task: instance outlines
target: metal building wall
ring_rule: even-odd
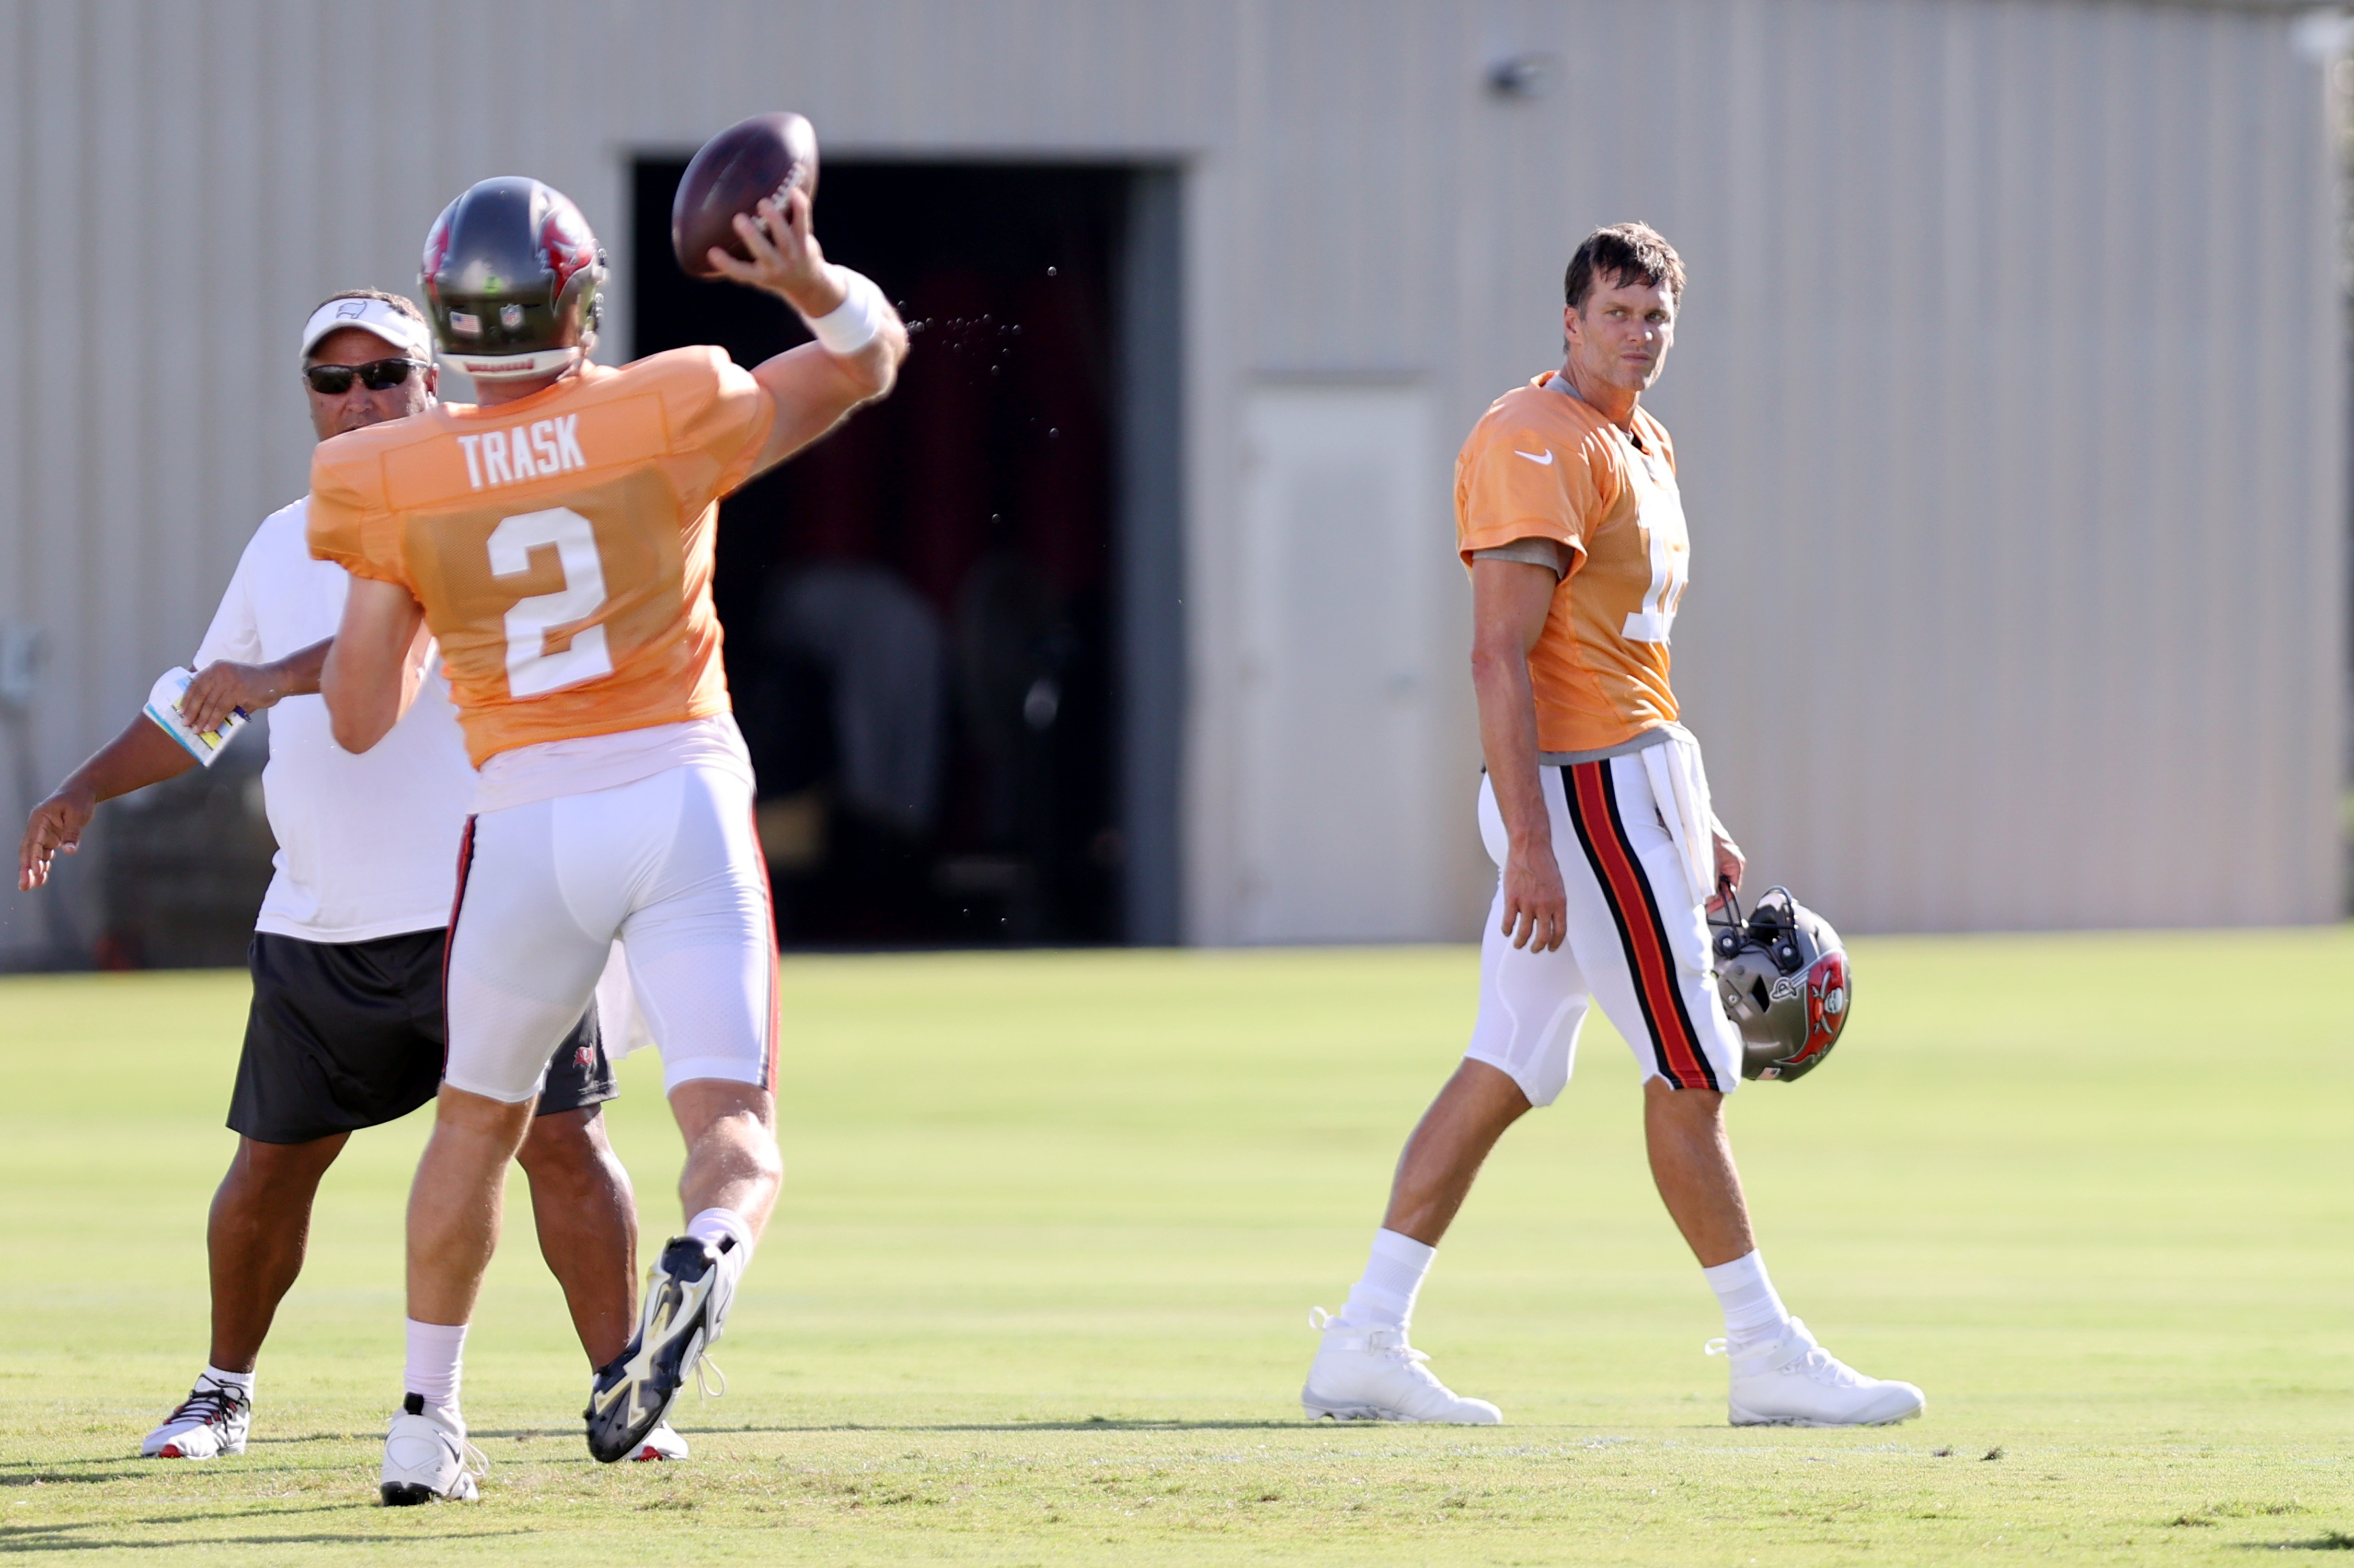
[[[1652,404],[1676,433],[1696,562],[1677,633],[1677,686],[1708,749],[1720,805],[1764,877],[1787,881],[1854,929],[1930,929],[2319,920],[2338,915],[2347,633],[2344,349],[2323,69],[2294,46],[2292,16],[2248,8],[1935,0],[1695,1],[1648,5],[1274,5],[1250,35],[1238,152],[1242,261],[1259,298],[1253,363],[1284,372],[1420,367],[1442,388],[1448,447],[1494,393],[1557,361],[1559,271],[1577,237],[1596,223],[1640,216],[1672,238],[1691,270],[1678,345]],[[1525,50],[1559,58],[1558,90],[1530,102],[1479,98],[1470,87],[1483,63]],[[1461,700],[1460,620],[1436,666]]]
[[[37,717],[39,775],[52,779],[122,722],[158,668],[186,657],[252,523],[302,488],[309,440],[290,366],[292,327],[315,298],[355,282],[408,287],[424,224],[455,189],[489,173],[540,173],[619,236],[627,160],[779,103],[804,109],[835,155],[1079,157],[1180,165],[1185,304],[1186,931],[1209,942],[1246,932],[1244,810],[1329,811],[1317,799],[1271,804],[1247,750],[1240,526],[1244,409],[1255,387],[1409,385],[1428,394],[1431,635],[1401,657],[1426,677],[1433,742],[1419,758],[1333,760],[1423,770],[1450,868],[1410,927],[1467,936],[1488,877],[1464,810],[1473,776],[1461,579],[1449,553],[1445,460],[1490,397],[1556,360],[1558,273],[1575,238],[1596,223],[1640,215],[1675,239],[1693,274],[1679,344],[1654,404],[1677,434],[1698,567],[1680,626],[1678,675],[1723,805],[1758,864],[1859,930],[2324,919],[2336,913],[2346,652],[2343,355],[2322,69],[2295,48],[2286,8],[2047,0],[1222,0],[650,4],[457,0],[0,0],[0,618],[47,627],[58,652]],[[1482,87],[1496,58],[1527,51],[1558,58],[1557,91],[1509,101]],[[12,895],[0,946],[28,932]]]

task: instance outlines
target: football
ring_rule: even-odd
[[[678,265],[690,276],[704,279],[720,276],[706,259],[712,248],[748,261],[750,254],[732,226],[737,214],[752,214],[760,201],[798,186],[814,201],[819,160],[813,129],[804,117],[792,112],[776,112],[746,119],[715,135],[696,153],[681,179],[673,203],[672,237]]]

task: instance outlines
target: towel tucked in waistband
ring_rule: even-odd
[[[1638,752],[1663,821],[1674,843],[1694,904],[1704,903],[1716,893],[1714,836],[1718,830],[1698,740],[1680,725],[1670,724],[1658,727],[1670,738]]]

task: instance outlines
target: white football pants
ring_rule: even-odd
[[[1703,1087],[1729,1093],[1741,1085],[1742,1042],[1717,993],[1703,906],[1696,904],[1639,753],[1539,771],[1567,904],[1566,941],[1548,953],[1514,948],[1500,929],[1504,906],[1500,878],[1483,937],[1479,1004],[1467,1056],[1509,1074],[1533,1107],[1551,1104],[1569,1080],[1581,1023],[1595,1001],[1631,1046],[1646,1078],[1659,1077],[1675,1088]],[[1490,784],[1482,777],[1478,816],[1485,846],[1500,871],[1509,844]]]
[[[550,1053],[587,1006],[616,937],[622,940],[637,1003],[664,1059],[665,1092],[688,1080],[714,1078],[774,1087],[777,954],[765,866],[754,831],[750,788],[719,768],[685,764],[630,784],[482,813],[468,823],[449,954],[447,1084],[509,1104],[536,1097]]]

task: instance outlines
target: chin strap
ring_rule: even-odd
[[[585,360],[588,350],[586,346],[574,346],[520,355],[498,355],[441,353],[439,356],[442,364],[476,380],[520,379],[566,370]]]
[[[1716,929],[1713,945],[1719,957],[1728,959],[1737,952],[1745,935],[1746,922],[1742,913],[1731,878],[1720,876],[1717,888],[1723,900],[1723,914],[1707,916],[1708,924]]]

